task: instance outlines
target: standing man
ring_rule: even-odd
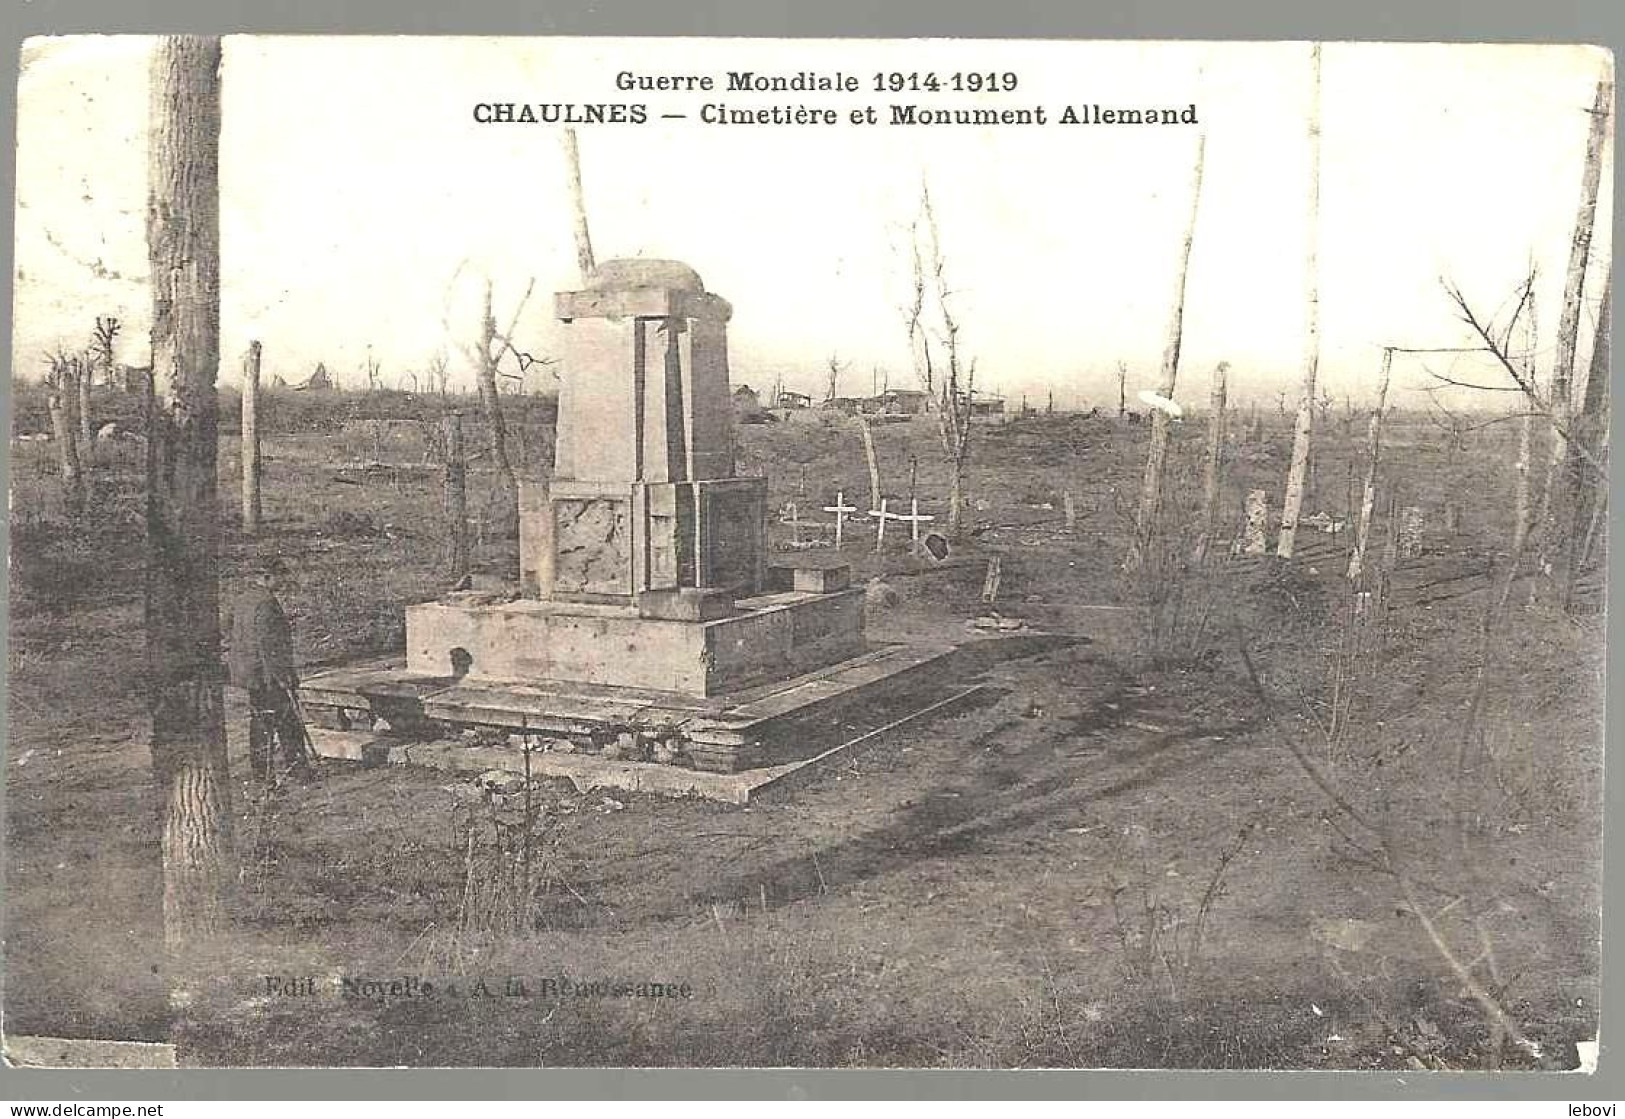
[[[307,748],[306,732],[294,698],[299,679],[294,664],[291,627],[277,596],[287,590],[290,574],[284,562],[274,557],[263,560],[256,570],[253,584],[234,601],[228,665],[231,682],[247,691],[250,708],[249,753],[251,771],[259,778],[273,778],[279,769],[306,781],[314,775]]]

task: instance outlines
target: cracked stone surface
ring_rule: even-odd
[[[627,575],[630,569],[629,540],[626,504],[621,501],[605,499],[562,500],[556,504],[556,552],[554,584],[558,589],[583,593],[625,593],[628,584]]]

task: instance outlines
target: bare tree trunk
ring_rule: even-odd
[[[1220,361],[1213,371],[1209,407],[1209,437],[1205,464],[1201,528],[1194,555],[1196,564],[1204,562],[1210,549],[1218,518],[1226,429],[1227,379],[1228,363]]]
[[[965,464],[962,451],[955,456],[950,483],[948,528],[950,533],[957,535],[964,523],[963,513],[965,504],[964,481]]]
[[[1307,304],[1304,359],[1292,454],[1283,502],[1277,554],[1289,560],[1294,552],[1297,522],[1301,513],[1313,432],[1314,403],[1319,356],[1318,232],[1320,157],[1321,44],[1317,43],[1312,46],[1312,93],[1308,130],[1310,153],[1306,265]]]
[[[958,344],[960,327],[951,310],[939,231],[927,184],[922,183],[920,216],[910,228],[914,297],[906,321],[916,374],[927,395],[927,405],[936,409],[939,439],[951,473],[948,533],[957,537],[963,522],[964,484],[973,424],[976,360],[962,365]],[[942,322],[938,337],[943,353],[940,373],[933,357],[931,335],[922,318],[927,301],[928,288]],[[929,269],[921,254],[919,220],[924,219],[930,239]]]
[[[1533,414],[1526,411],[1520,419],[1518,445],[1514,466],[1515,474],[1515,513],[1514,535],[1517,539],[1527,532],[1530,507],[1530,475],[1532,466]]]
[[[1599,491],[1593,509],[1591,520],[1586,532],[1581,552],[1581,570],[1590,564],[1599,539],[1606,541],[1607,515],[1607,491]]]
[[[461,412],[453,411],[445,420],[445,453],[444,502],[450,539],[449,573],[453,585],[460,583],[470,572],[469,532],[466,493],[466,464],[464,450]]]
[[[1554,494],[1558,487],[1562,465],[1567,457],[1567,443],[1563,433],[1564,423],[1557,418],[1557,403],[1554,389],[1551,417],[1548,422],[1550,450],[1542,483],[1539,506],[1532,531],[1536,535],[1537,548],[1534,579],[1529,588],[1528,602],[1531,606],[1540,600],[1542,589],[1551,573],[1556,517]]]
[[[1531,587],[1530,602],[1539,599],[1541,588],[1554,573],[1553,567],[1562,542],[1556,539],[1558,522],[1563,519],[1558,506],[1566,495],[1558,486],[1572,453],[1564,433],[1571,428],[1572,384],[1578,346],[1578,338],[1601,173],[1602,150],[1606,141],[1613,90],[1611,78],[1605,75],[1598,83],[1590,123],[1582,177],[1581,194],[1572,237],[1555,348],[1549,409],[1552,426],[1552,444],[1538,522],[1538,556],[1535,580]]]
[[[103,384],[111,388],[116,386],[117,378],[115,355],[116,337],[122,327],[119,320],[112,316],[97,316],[92,337],[92,352],[94,363],[100,365],[103,375]]]
[[[518,514],[516,477],[508,454],[505,422],[497,386],[497,372],[496,323],[494,318],[492,282],[488,279],[485,286],[478,374],[479,394],[489,429],[490,449],[501,497],[501,520],[495,527],[496,534],[504,538],[511,537],[517,532]]]
[[[947,530],[950,535],[957,537],[963,524],[965,454],[969,436],[969,417],[958,415],[958,405],[953,405],[954,412],[943,411],[941,423],[941,437],[949,445],[950,494]]]
[[[1374,508],[1380,453],[1381,432],[1392,367],[1393,349],[1385,346],[1382,356],[1377,399],[1369,421],[1366,457],[1366,471],[1356,529],[1355,543],[1347,569],[1347,578],[1358,587],[1363,581],[1365,560]]]
[[[158,42],[151,72],[151,129],[147,229],[153,302],[151,341],[153,373],[148,403],[148,547],[145,618],[154,771],[165,800],[162,837],[165,937],[172,946],[216,931],[224,924],[231,871],[231,812],[223,713],[218,602],[217,411],[216,377],[219,339],[219,249],[218,162],[221,46],[219,38],[169,37]]]
[[[1552,385],[1553,409],[1556,414],[1560,400],[1566,408],[1569,402],[1577,357],[1579,327],[1584,304],[1584,289],[1594,228],[1601,173],[1602,152],[1607,136],[1613,89],[1612,81],[1606,76],[1598,82],[1590,121],[1579,203],[1572,238],[1557,336]],[[1556,418],[1567,419],[1564,412]]]
[[[74,357],[64,357],[63,362],[63,389],[62,402],[67,419],[69,439],[74,445],[74,458],[83,474],[88,464],[86,460],[86,446],[81,434],[80,384],[82,377],[82,367]]]
[[[569,191],[572,203],[574,234],[582,282],[587,283],[595,269],[595,259],[590,238],[583,186],[577,137],[574,128],[567,128],[563,130],[562,139],[566,159]]]
[[[879,467],[870,426],[866,417],[860,409],[855,413],[860,431],[868,470],[870,491],[870,509],[878,509],[881,498],[881,485]]]
[[[1603,454],[1602,436],[1607,426],[1606,416],[1610,354],[1612,273],[1611,268],[1605,277],[1597,327],[1594,335],[1590,366],[1580,406],[1571,434],[1579,446],[1590,453],[1592,459],[1601,463]],[[1599,475],[1584,468],[1576,454],[1567,465],[1572,523],[1565,544],[1565,564],[1563,598],[1565,610],[1572,606],[1577,582],[1584,565],[1590,533],[1602,481]]]
[[[1520,400],[1525,411],[1519,421],[1519,439],[1514,468],[1514,518],[1510,562],[1521,569],[1531,526],[1531,489],[1535,414],[1531,411],[1532,401]],[[1534,293],[1537,272],[1532,262],[1528,290],[1528,302],[1524,327],[1524,350],[1520,363],[1525,381],[1532,393],[1538,384],[1536,355],[1539,343],[1538,302]],[[1518,576],[1518,570],[1508,570],[1504,593],[1508,597]]]
[[[1152,412],[1150,437],[1134,540],[1125,567],[1132,572],[1149,559],[1150,549],[1158,533],[1164,470],[1169,436],[1170,416],[1157,408]],[[1194,167],[1191,208],[1176,270],[1173,305],[1165,345],[1158,390],[1162,397],[1172,399],[1176,388],[1181,345],[1185,288],[1199,208],[1205,153],[1205,133],[1198,136]]]
[[[261,365],[261,342],[252,340],[244,357],[241,404],[242,526],[244,533],[252,535],[258,532],[262,511],[260,487],[262,467],[257,419]]]
[[[1119,392],[1119,402],[1117,412],[1117,417],[1120,422],[1124,419],[1126,412],[1126,363],[1119,361],[1117,368],[1117,380]]]
[[[93,371],[90,361],[86,358],[74,358],[77,368],[77,408],[78,430],[82,445],[82,458],[88,462],[94,459],[94,427],[91,403]]]
[[[56,444],[64,498],[65,508],[72,516],[82,512],[84,495],[83,478],[69,400],[74,392],[70,374],[65,363],[60,363],[54,371],[48,384],[47,407],[52,426],[53,438]]]

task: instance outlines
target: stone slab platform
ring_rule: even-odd
[[[588,755],[532,751],[528,764],[531,778],[568,779],[579,793],[609,790],[682,798],[693,797],[741,806],[788,792],[819,773],[827,764],[847,757],[888,732],[917,719],[945,713],[974,699],[985,687],[976,684],[942,693],[884,726],[801,759],[732,773],[719,773],[648,762],[614,760]],[[494,769],[526,774],[526,760],[520,751],[499,746],[470,746],[451,741],[404,742],[366,731],[339,731],[311,728],[311,738],[320,756],[378,764],[410,764],[452,772],[476,774]]]
[[[510,733],[575,736],[628,729],[679,730],[699,767],[732,771],[755,768],[765,759],[779,760],[783,751],[770,741],[775,730],[812,715],[821,719],[853,706],[883,703],[923,683],[954,646],[893,644],[876,647],[832,665],[791,678],[712,697],[699,697],[673,692],[549,681],[534,683],[464,680],[413,673],[399,658],[373,661],[314,674],[302,683],[300,697],[308,712],[322,715],[332,729],[370,733],[374,718],[386,719],[396,738],[424,737],[434,727],[444,724],[501,728]],[[679,766],[655,766],[681,773]]]

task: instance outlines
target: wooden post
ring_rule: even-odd
[[[451,545],[450,554],[450,578],[455,586],[469,574],[471,564],[470,557],[466,489],[466,465],[464,453],[461,411],[453,411],[445,420],[446,462],[444,484],[444,505],[447,518]]]
[[[866,417],[860,407],[855,414],[859,425],[869,477],[870,493],[870,509],[876,509],[882,504],[879,467],[871,431]]]
[[[1384,347],[1379,376],[1379,389],[1376,404],[1369,419],[1366,458],[1366,471],[1355,534],[1355,541],[1347,569],[1347,578],[1357,585],[1363,580],[1365,559],[1374,507],[1380,451],[1380,439],[1387,392],[1390,384],[1393,353],[1392,347]]]
[[[880,554],[882,550],[886,524],[888,518],[887,505],[887,499],[882,498],[877,509],[872,511],[872,515],[876,515],[877,521],[876,554]]]
[[[1228,362],[1220,361],[1213,371],[1210,390],[1208,443],[1204,469],[1203,501],[1200,530],[1195,550],[1195,560],[1199,565],[1206,559],[1217,524],[1225,440]]]
[[[990,608],[995,605],[999,593],[1002,574],[1002,556],[996,554],[989,558],[984,579],[984,584],[981,596],[982,603]]]
[[[1159,528],[1164,468],[1169,438],[1170,416],[1160,408],[1152,412],[1150,435],[1135,534],[1125,566],[1130,572],[1137,569],[1148,559]],[[1199,209],[1205,151],[1204,133],[1198,136],[1194,167],[1190,213],[1176,269],[1173,305],[1164,350],[1158,394],[1172,400],[1176,387],[1182,339],[1183,309],[1188,268]]]
[[[1312,48],[1312,88],[1308,130],[1310,165],[1307,218],[1306,279],[1306,321],[1302,379],[1295,426],[1293,447],[1283,503],[1277,555],[1290,560],[1294,551],[1297,522],[1301,513],[1313,431],[1314,401],[1319,359],[1318,253],[1318,227],[1320,156],[1321,44],[1315,43]]]
[[[1073,492],[1068,490],[1063,493],[1063,502],[1065,522],[1065,532],[1071,534],[1075,532],[1076,526],[1076,504]]]
[[[243,376],[241,410],[242,503],[242,526],[245,534],[252,535],[258,532],[262,511],[260,485],[262,468],[260,443],[257,421],[261,365],[261,342],[252,340],[243,361]]]
[[[219,351],[219,231],[220,39],[177,35],[158,40],[150,74],[150,129],[147,237],[153,309],[151,334],[152,380],[147,407],[147,559],[145,613],[147,687],[154,771],[164,800],[162,841],[165,941],[173,947],[219,931],[227,918],[226,897],[232,878],[231,812],[221,675],[218,572],[217,375]]]
[[[566,128],[561,135],[566,159],[569,192],[571,197],[574,234],[578,258],[578,263],[583,283],[587,282],[595,270],[595,258],[590,238],[581,172],[578,142],[574,128]]]

